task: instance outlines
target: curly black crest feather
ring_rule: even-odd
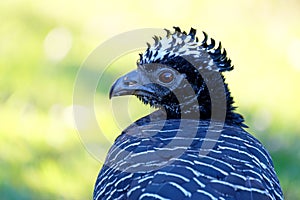
[[[196,36],[196,29],[191,28],[188,34],[180,29],[179,27],[174,27],[175,32],[171,33],[171,31],[166,29],[167,35],[163,38],[156,36],[153,37],[154,41],[154,45],[147,44],[148,47],[144,54],[140,54],[140,59],[138,63],[140,65],[157,62],[168,57],[185,56],[189,56],[193,59],[192,63],[197,63],[201,60],[205,59],[206,65],[197,66],[195,67],[201,68],[205,68],[210,70],[222,72],[225,71],[229,71],[233,69],[233,66],[231,65],[231,61],[227,56],[226,50],[222,48],[221,42],[219,42],[218,47],[214,48],[216,43],[214,39],[210,38],[210,43],[208,43],[208,35],[203,31],[204,38],[201,43],[198,42],[198,38]]]

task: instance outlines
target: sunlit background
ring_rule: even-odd
[[[138,28],[171,28],[176,25],[188,31],[191,26],[222,42],[235,66],[235,70],[225,74],[240,113],[244,115],[250,132],[262,141],[272,156],[286,199],[300,199],[300,108],[299,104],[300,98],[299,88],[300,80],[300,2],[296,0],[251,0],[237,1],[233,0],[221,1],[160,1],[156,0],[150,1],[137,0],[133,1],[76,1],[72,0],[58,1],[11,0],[0,2],[0,178],[0,200],[22,199],[91,199],[95,180],[102,163],[90,155],[82,143],[73,122],[72,109],[73,88],[77,72],[83,62],[98,45],[115,35]],[[109,141],[113,141],[121,129],[129,125],[128,115],[131,120],[150,110],[134,99],[130,98],[125,100],[130,108],[122,120],[121,112],[116,118],[111,118],[111,106],[96,111],[98,117],[107,116],[107,120],[100,124]],[[131,54],[114,62],[111,70],[106,71],[108,76],[114,77],[134,68],[138,57]],[[109,103],[107,89],[101,89],[101,84],[95,95],[97,109],[99,102]],[[103,142],[98,144],[107,148],[111,143]],[[118,112],[118,107],[114,107],[114,113]],[[119,105],[116,99],[113,105]]]

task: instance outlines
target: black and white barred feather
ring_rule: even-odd
[[[185,120],[159,120],[150,122],[148,117],[141,119],[127,128],[117,139],[109,152],[105,163],[98,177],[95,187],[94,200],[106,199],[155,200],[220,200],[282,200],[283,196],[270,156],[260,142],[241,128],[225,125],[221,133],[217,132],[219,124],[215,124],[215,129],[207,135],[209,121]],[[215,142],[214,149],[207,149],[202,145],[206,142]],[[183,131],[179,128],[181,123],[191,131]],[[176,141],[176,145],[169,145],[171,141]],[[197,128],[196,135],[190,134]],[[213,134],[221,135],[215,139]]]

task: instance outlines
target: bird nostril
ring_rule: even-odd
[[[128,86],[132,86],[137,84],[137,81],[132,80],[128,80],[128,77],[124,77],[124,84]]]
[[[126,84],[129,86],[137,85],[135,84],[138,82],[135,81],[130,81]]]

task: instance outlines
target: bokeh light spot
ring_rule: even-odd
[[[62,27],[58,27],[51,30],[47,35],[44,41],[44,48],[46,56],[49,60],[55,61],[59,61],[63,59],[67,54],[71,48],[72,46],[72,35],[68,29]]]
[[[255,129],[255,130],[262,131],[266,130],[270,125],[272,120],[271,112],[265,109],[259,109],[254,115],[253,125]]]

